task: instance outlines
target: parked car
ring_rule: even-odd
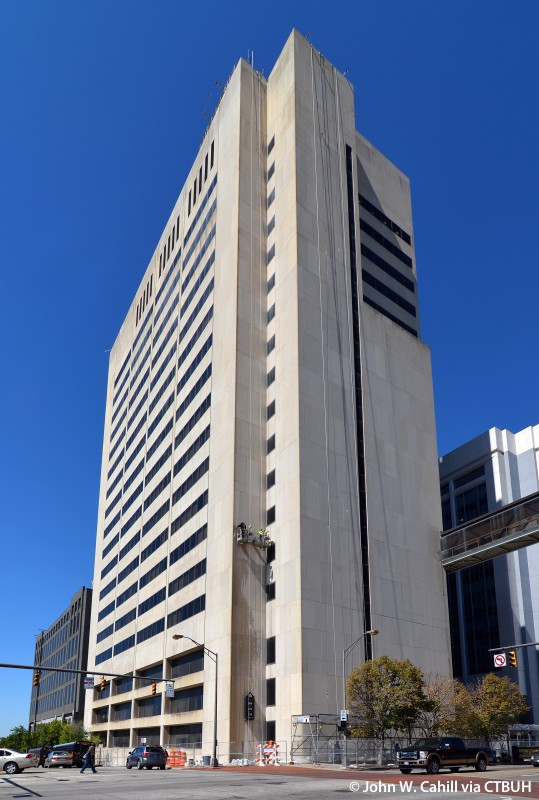
[[[480,772],[486,771],[488,763],[492,763],[492,753],[482,748],[466,747],[462,739],[458,737],[422,738],[400,751],[398,755],[398,766],[402,774],[410,774],[413,769],[424,769],[430,774],[437,774],[441,768],[447,768],[452,772],[458,772],[462,766],[471,766]]]
[[[52,751],[55,752],[68,752],[72,758],[72,766],[77,766],[82,767],[84,755],[92,743],[90,740],[79,740],[74,742],[62,743],[53,746]]]
[[[71,768],[73,764],[73,753],[66,751],[60,751],[52,750],[45,760],[44,766],[47,768],[58,767],[67,767]]]
[[[126,764],[127,769],[131,769],[134,765],[140,770],[144,768],[151,769],[155,766],[162,770],[166,769],[167,756],[164,750],[161,746],[145,746],[137,746],[133,751],[130,751],[127,757]]]
[[[43,747],[31,749],[27,752],[36,756],[38,760],[37,766],[44,767],[46,758],[51,751],[51,747],[47,746]]]
[[[537,752],[532,753],[530,760],[533,767],[539,767],[539,751]]]
[[[36,767],[38,763],[38,760],[35,754],[29,753],[23,754],[13,750],[3,748],[5,749],[0,749],[0,769],[2,769],[8,774],[16,774],[30,767]]]

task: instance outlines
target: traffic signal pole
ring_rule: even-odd
[[[506,653],[508,658],[508,663],[510,667],[517,669],[518,665],[517,650],[526,648],[527,647],[532,647],[539,646],[539,642],[533,642],[531,643],[513,644],[489,649],[488,652],[495,653]],[[496,666],[496,654],[494,657]]]
[[[56,668],[39,664],[27,665],[22,664],[0,663],[0,668],[25,669],[34,670],[37,672],[51,672],[68,673],[86,675],[96,675],[100,677],[115,678],[131,678],[149,683],[154,683],[161,682],[168,683],[173,682],[173,679],[167,679],[163,678],[159,679],[129,674],[105,673],[101,670],[97,671],[63,668]]]
[[[500,652],[504,651],[515,650],[521,648],[536,646],[539,646],[539,640],[538,642],[526,643],[506,645],[488,649],[488,652]]]

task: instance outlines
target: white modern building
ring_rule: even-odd
[[[448,593],[453,669],[455,677],[468,682],[493,670],[493,656],[489,649],[506,645],[539,642],[539,543],[448,574]],[[515,433],[495,427],[439,459],[444,531],[539,492],[539,424]],[[518,648],[518,671],[506,666],[503,673],[517,681],[531,708],[530,721],[539,722],[539,648]]]
[[[253,753],[254,744],[269,738],[288,744],[296,715],[338,714],[343,702],[343,651],[360,639],[347,655],[346,673],[372,655],[408,658],[428,672],[450,672],[445,580],[439,558],[440,507],[430,354],[420,335],[409,179],[356,131],[353,86],[305,39],[294,30],[267,79],[242,59],[234,68],[110,354],[95,568],[90,661],[106,674],[125,675],[95,692],[86,720],[110,747],[149,743],[202,745],[202,752],[212,752],[215,701],[220,760]],[[166,697],[164,679],[174,679],[174,697]],[[378,628],[376,639],[362,634]]]

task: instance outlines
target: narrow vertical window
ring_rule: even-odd
[[[266,706],[274,706],[276,703],[276,678],[270,678],[266,680]]]
[[[204,181],[208,180],[207,179],[208,171],[208,155],[207,153],[205,157],[204,168]]]
[[[276,659],[276,647],[275,636],[267,637],[266,644],[266,664],[274,664]]]
[[[211,147],[211,152],[210,156],[211,160],[210,168],[213,168],[214,164],[214,143],[212,140]]]

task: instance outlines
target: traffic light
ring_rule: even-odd
[[[509,665],[514,668],[518,668],[517,654],[515,650],[512,650],[508,651],[508,657]]]
[[[156,696],[157,691],[157,687],[156,682],[153,682],[152,685],[152,696]]]
[[[100,685],[100,691],[104,691],[105,690],[106,682],[104,677],[102,677]]]
[[[33,686],[35,687],[39,686],[40,678],[40,672],[38,671],[37,670],[34,674],[33,679]]]

